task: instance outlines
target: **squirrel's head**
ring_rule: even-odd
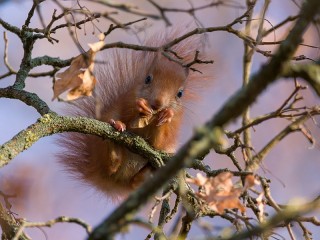
[[[137,97],[146,99],[152,108],[152,109],[156,111],[161,110],[167,108],[178,109],[182,100],[184,96],[185,85],[188,75],[188,71],[178,63],[171,61],[163,56],[157,56],[153,62],[145,73],[145,75],[139,79],[141,86],[137,93]]]

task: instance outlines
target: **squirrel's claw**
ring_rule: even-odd
[[[153,114],[153,110],[152,109],[149,105],[147,101],[148,100],[142,99],[144,98],[140,98],[136,100],[137,108],[138,112],[139,110],[140,115],[146,116],[151,115]]]
[[[126,126],[123,122],[119,121],[115,121],[114,119],[110,119],[108,122],[110,125],[114,127],[117,131],[122,132],[126,130]]]
[[[160,126],[164,124],[165,123],[170,123],[172,119],[172,118],[174,115],[174,111],[171,109],[168,108],[163,110],[159,113],[159,116],[157,126]]]

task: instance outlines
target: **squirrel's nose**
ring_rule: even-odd
[[[164,104],[163,105],[163,100],[161,99],[156,99],[151,105],[152,109],[156,111],[160,109],[161,109]]]

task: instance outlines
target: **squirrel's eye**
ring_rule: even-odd
[[[148,75],[145,79],[145,83],[148,84],[150,84],[152,80],[152,75]]]
[[[183,90],[182,89],[178,91],[177,96],[179,98],[181,98],[183,94]]]

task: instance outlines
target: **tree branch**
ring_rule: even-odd
[[[162,161],[168,161],[169,155],[154,149],[140,137],[127,132],[121,133],[117,131],[109,124],[93,119],[82,117],[67,117],[59,116],[52,112],[44,115],[26,129],[20,132],[9,141],[0,146],[0,167],[2,167],[15,157],[21,152],[32,146],[32,144],[39,140],[40,138],[58,133],[67,132],[80,132],[86,134],[91,134],[115,141],[125,146],[132,151],[139,154],[148,159],[153,167],[158,168],[164,165]]]
[[[17,232],[12,240],[20,240],[23,235],[23,231],[25,228],[29,228],[38,227],[36,228],[43,227],[51,227],[55,224],[58,223],[62,223],[66,222],[70,223],[74,223],[78,225],[83,227],[89,235],[92,230],[92,227],[82,220],[77,218],[73,218],[64,216],[62,216],[46,222],[31,222],[23,221]]]
[[[0,25],[1,25],[7,30],[11,32],[16,34],[16,35],[20,36],[21,32],[21,30],[17,27],[11,25],[2,19],[0,17]]]
[[[34,108],[42,115],[49,113],[51,111],[48,105],[34,93],[26,92],[28,91],[16,89],[12,87],[8,87],[6,88],[0,88],[0,98],[3,97],[13,99],[18,99],[21,101]]]
[[[312,86],[316,93],[320,96],[320,64],[318,63],[310,63],[308,64],[289,64],[284,68],[282,72],[282,76],[286,78],[295,78],[299,77],[304,79],[305,80]]]
[[[246,171],[255,171],[259,166],[265,157],[271,150],[276,144],[289,134],[293,132],[301,130],[300,129],[302,124],[307,120],[314,114],[318,114],[320,113],[320,109],[314,109],[316,110],[312,113],[302,116],[296,120],[284,129],[271,140],[260,152],[249,161],[246,167]]]
[[[13,239],[16,234],[17,233],[20,226],[20,225],[13,217],[8,211],[8,210],[4,208],[0,201],[0,224],[2,231],[2,239]],[[22,232],[19,237],[18,240],[30,240],[30,238]]]

